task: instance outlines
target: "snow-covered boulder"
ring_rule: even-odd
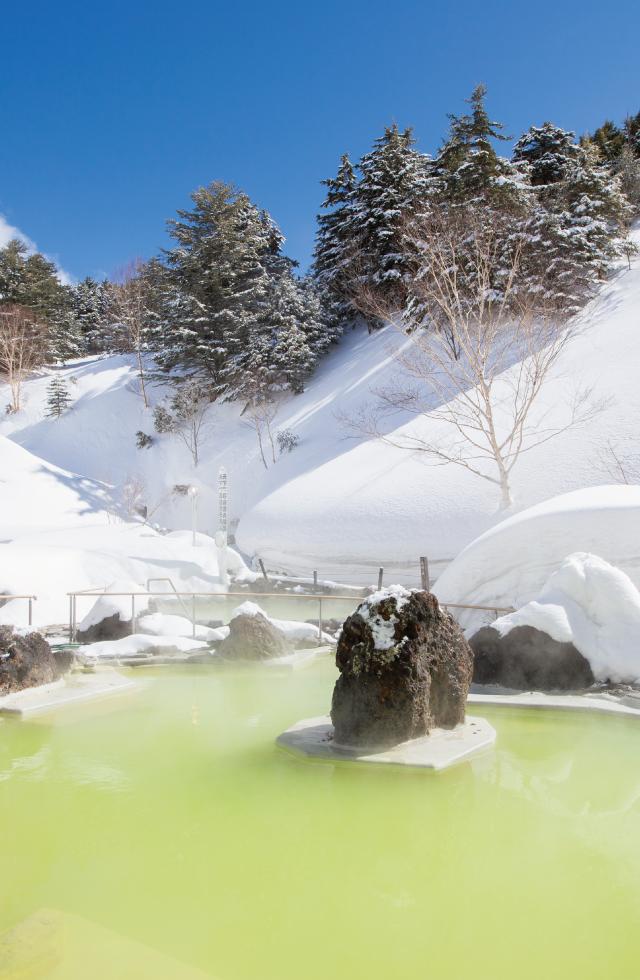
[[[130,593],[139,593],[144,591],[137,583],[126,580],[119,580],[112,583],[104,594],[100,595],[79,624],[77,634],[78,640],[82,643],[115,640],[132,634],[132,602]],[[135,602],[136,617],[148,609],[151,597],[136,595]]]
[[[234,610],[232,618],[241,615],[262,615],[299,650],[318,645],[319,639],[324,644],[335,645],[335,639],[332,634],[324,631],[319,635],[318,627],[315,623],[298,621],[284,620],[269,616],[257,603],[246,601]]]
[[[293,644],[269,619],[258,606],[252,603],[245,603],[235,611],[229,623],[229,634],[218,647],[219,654],[227,659],[250,660],[257,661],[285,657],[293,651]]]
[[[449,614],[440,609],[435,596],[426,592],[410,592],[398,585],[369,596],[346,621],[338,641],[336,661],[340,674],[334,689],[331,712],[335,741],[343,745],[367,747],[388,746],[425,735],[433,728],[453,728],[465,720],[465,705],[472,674],[472,654],[462,632]]]
[[[628,484],[586,488],[558,496],[521,512],[502,522],[470,543],[439,577],[433,589],[441,602],[459,603],[518,608],[536,597],[552,574],[568,556],[580,551],[596,554],[625,572],[636,586],[640,585],[640,487]]]
[[[544,689],[558,687],[583,686],[592,681],[619,683],[640,683],[640,593],[627,574],[594,554],[577,553],[569,556],[551,576],[537,598],[516,611],[497,620],[489,630],[481,630],[470,642],[479,661],[473,680]],[[566,667],[575,671],[575,684],[549,683],[567,678]],[[522,662],[522,683],[508,683],[519,675],[514,663],[519,657]],[[502,665],[493,664],[493,673],[501,672],[501,679],[490,674],[489,662],[499,654]]]
[[[519,625],[502,634],[495,626],[482,627],[469,641],[474,657],[473,682],[480,685],[493,685],[520,691],[575,691],[587,688],[594,683],[594,676],[588,661],[575,647],[572,642],[559,642],[544,631],[528,625]]]

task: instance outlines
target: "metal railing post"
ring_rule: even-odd
[[[135,594],[131,593],[131,615],[132,631],[132,635],[135,635],[136,631],[136,623],[135,600]]]
[[[32,627],[33,619],[33,597],[30,596],[28,600],[28,625]]]
[[[322,610],[322,598],[319,598],[319,603],[318,626],[318,645],[321,646],[322,644],[322,629],[323,625]]]
[[[72,598],[72,642],[76,642],[77,638],[77,597],[75,593]]]
[[[379,592],[382,589],[383,583],[384,568],[380,566],[378,574],[378,585],[377,587]]]
[[[195,640],[196,636],[196,597],[195,592],[192,596],[192,636]]]

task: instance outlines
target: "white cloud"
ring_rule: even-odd
[[[4,247],[10,240],[17,238],[25,244],[29,252],[34,252],[39,251],[35,242],[31,239],[18,228],[10,224],[1,213],[0,215],[0,248]],[[55,259],[43,253],[51,261],[55,264],[57,271],[58,278],[63,285],[69,285],[76,281]]]

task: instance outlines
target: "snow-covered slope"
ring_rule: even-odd
[[[153,435],[151,411],[144,408],[137,390],[134,366],[126,357],[97,358],[68,366],[58,372],[68,378],[74,404],[69,413],[56,420],[44,418],[48,373],[26,383],[24,411],[0,420],[0,432],[28,451],[56,466],[114,486],[118,494],[126,484],[148,508],[151,520],[172,528],[191,526],[190,501],[171,492],[176,483],[200,486],[198,525],[203,532],[214,533],[217,523],[216,478],[221,464],[229,471],[231,517],[239,520],[238,542],[244,553],[261,555],[269,565],[339,577],[355,567],[368,582],[376,565],[417,561],[424,553],[432,559],[453,557],[474,538],[503,519],[495,487],[453,465],[433,466],[383,443],[350,437],[341,417],[354,415],[398,371],[390,351],[404,341],[391,327],[369,336],[364,330],[351,331],[325,361],[303,394],[283,400],[273,428],[294,430],[300,445],[264,470],[254,434],[241,414],[243,405],[231,404],[214,407],[210,435],[196,471],[186,448],[173,436],[155,436],[151,448],[137,450],[134,436],[139,429]],[[640,414],[640,259],[629,270],[620,270],[583,314],[581,334],[566,351],[539,405],[548,425],[566,420],[566,403],[576,383],[593,385],[595,399],[609,399],[609,406],[585,428],[572,430],[521,457],[514,474],[515,512],[566,491],[620,481],[615,458],[638,457],[637,419]],[[6,441],[0,445],[0,479],[12,481]],[[397,426],[434,428],[434,420],[412,421],[398,417]],[[57,505],[43,523],[59,527]],[[7,520],[19,524],[28,502]],[[90,481],[82,492],[87,498],[97,491]],[[154,402],[164,393],[152,388]]]

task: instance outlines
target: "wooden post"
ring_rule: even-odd
[[[318,583],[318,574],[317,570],[313,570],[313,583],[314,587],[317,587]]]
[[[426,556],[422,556],[420,559],[421,583],[423,590],[429,592],[430,590],[430,581],[428,560]]]
[[[379,567],[378,580],[378,585],[377,587],[379,592],[382,588],[383,582],[383,577],[384,571],[383,567]]]
[[[265,581],[269,581],[267,573],[265,569],[264,563],[262,559],[258,559],[258,561],[263,577]]]

